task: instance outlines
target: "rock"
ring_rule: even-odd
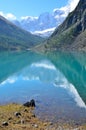
[[[53,125],[53,122],[50,122],[49,125]]]
[[[38,128],[38,125],[37,124],[33,124],[31,125],[35,128]]]
[[[26,110],[25,108],[24,112],[28,112],[27,108]]]
[[[47,126],[49,124],[45,123],[44,122],[44,126]]]
[[[35,107],[35,100],[33,98],[30,102],[30,106],[33,107]]]
[[[13,114],[17,117],[21,116],[21,113],[20,112],[16,112]]]
[[[30,102],[27,102],[23,104],[24,106],[29,107],[30,107]]]
[[[1,124],[4,126],[8,126],[8,121],[7,123],[6,121]]]
[[[24,119],[21,119],[21,124],[24,124],[25,123]]]
[[[76,126],[80,126],[79,125],[78,121],[77,123],[75,123]]]
[[[27,102],[24,104],[23,105],[27,107],[35,107],[35,100],[33,99],[29,102]]]
[[[31,114],[33,115],[31,116],[35,118],[36,117],[35,114]]]
[[[33,126],[36,128],[38,128],[38,125],[36,124]]]
[[[12,117],[9,117],[8,120],[12,120]]]
[[[60,126],[56,129],[58,130],[62,130],[64,129]]]

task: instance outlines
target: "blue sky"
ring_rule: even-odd
[[[54,10],[52,9],[59,8],[66,6],[68,3],[68,1],[70,2],[71,0],[4,0],[0,0],[0,14],[2,14],[4,16],[8,14],[8,17],[12,17],[12,15],[16,18],[17,16],[17,20],[18,19],[23,16],[39,16],[41,13],[46,12],[51,12]],[[79,1],[77,0],[73,0],[71,1]]]

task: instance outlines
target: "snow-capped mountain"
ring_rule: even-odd
[[[69,12],[73,11],[77,5],[79,1],[80,0],[68,0],[67,4],[65,6],[58,8],[54,9],[51,13],[47,12],[45,12],[41,14],[39,14],[41,15],[37,17],[29,16],[23,16],[20,18],[19,19],[21,20],[17,20],[17,18],[14,14],[10,13],[6,13],[8,14],[1,12],[3,11],[0,11],[0,15],[1,15],[12,22],[16,25],[23,28],[24,29],[32,33],[35,33],[36,35],[36,31],[39,36],[39,34],[43,34],[44,37],[47,34],[47,36],[52,35],[50,34],[54,31],[51,31],[55,29],[54,28],[59,26],[64,20],[67,16]],[[45,31],[45,35],[44,34]]]
[[[54,16],[50,14],[47,12],[40,15],[41,16],[34,18],[36,17],[32,17],[28,16],[26,19],[26,17],[21,20],[21,26],[28,31],[32,32],[32,33],[36,31],[43,31],[43,30],[55,27],[57,25],[57,21],[54,17]]]
[[[35,34],[45,37],[46,37],[50,36],[53,32],[55,28],[56,27],[60,24],[62,23],[66,16],[64,16],[65,12],[59,9],[55,9],[55,11],[54,9],[52,13],[50,13],[46,12],[41,14],[39,17],[35,17],[29,16],[23,17],[22,16],[21,21],[14,20],[13,23],[32,33]]]
[[[40,31],[36,31],[32,33],[34,34],[42,37],[49,37],[54,31],[56,27],[52,28],[51,28]]]

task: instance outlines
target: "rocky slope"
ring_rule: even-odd
[[[47,41],[46,40],[45,47],[47,49],[60,49],[65,50],[63,49],[68,50],[86,50],[86,0],[80,0],[77,6],[74,11],[70,13],[64,22],[58,27]]]
[[[1,16],[0,17],[0,50],[9,50],[22,49],[26,49],[33,46],[34,45],[38,44],[39,43],[43,40],[42,38],[35,35],[33,35],[30,33],[18,27],[12,23],[8,21],[8,20]]]

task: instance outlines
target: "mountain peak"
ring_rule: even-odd
[[[13,23],[22,28],[32,33],[32,34],[36,32],[41,32],[39,31],[45,32],[45,30],[50,30],[49,29],[51,30],[51,29],[53,30],[54,27],[55,29],[55,27],[60,25],[66,17],[68,15],[66,14],[65,16],[65,11],[62,9],[54,9],[52,13],[46,12],[43,13],[38,16],[40,17],[35,17],[29,16],[21,17],[21,21],[17,22],[19,21],[13,21]],[[52,32],[52,31],[51,32],[49,31],[49,34],[48,32],[45,34],[45,36],[50,36]],[[39,33],[36,34],[39,35]],[[46,35],[46,34],[48,34],[50,35]],[[43,35],[44,36],[44,32]]]

